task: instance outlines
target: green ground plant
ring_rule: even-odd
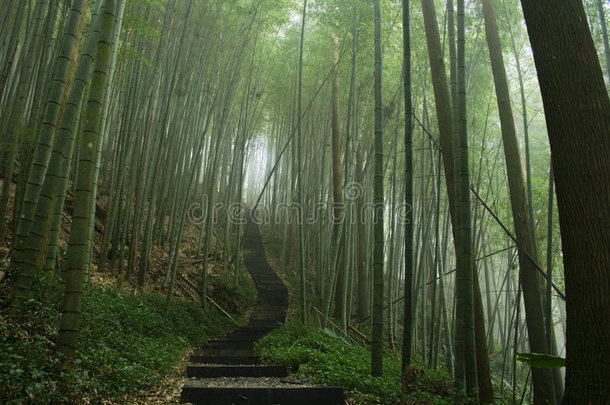
[[[137,296],[115,289],[94,286],[87,289],[83,307],[83,323],[78,352],[71,368],[65,368],[55,350],[62,284],[55,276],[42,276],[28,302],[28,316],[21,324],[9,324],[3,314],[0,320],[0,344],[3,349],[0,353],[0,402],[7,404],[35,404],[98,402],[127,395],[137,395],[159,383],[166,374],[178,365],[186,350],[211,337],[225,332],[235,325],[212,307],[204,312],[196,303],[176,299],[165,313],[165,298],[155,294],[144,294]],[[0,299],[0,313],[4,314],[9,303],[3,295]]]
[[[302,380],[316,383],[342,386],[346,390],[346,395],[359,404],[383,404],[392,405],[398,403],[401,397],[400,358],[398,353],[387,354],[384,359],[384,375],[380,378],[372,377],[370,369],[370,352],[365,348],[353,345],[337,337],[310,326],[305,326],[295,321],[276,330],[259,341],[256,346],[265,361],[275,364],[286,365],[296,370],[297,376]],[[451,385],[448,373],[444,370],[431,370],[418,368],[417,393],[413,396],[421,400],[437,404],[451,403],[447,390]]]

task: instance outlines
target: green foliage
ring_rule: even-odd
[[[171,368],[176,366],[185,350],[200,343],[206,339],[229,329],[232,325],[227,319],[214,310],[203,311],[199,306],[185,301],[174,301],[167,312],[164,311],[165,298],[157,295],[149,294],[138,297],[110,288],[91,288],[86,291],[82,307],[84,322],[75,360],[69,368],[64,367],[60,357],[55,353],[54,344],[59,318],[59,306],[62,288],[59,280],[51,277],[44,277],[38,283],[28,303],[28,317],[20,325],[8,324],[3,318],[0,324],[0,343],[4,349],[0,353],[0,397],[6,404],[39,403],[95,402],[127,394],[137,394],[158,383]],[[0,307],[5,309],[9,303],[3,297]]]
[[[536,353],[517,353],[517,360],[525,363],[534,368],[558,368],[566,366],[566,359],[556,356],[546,354]]]
[[[304,326],[298,323],[292,323],[276,330],[259,341],[256,347],[267,362],[298,368],[298,378],[315,383],[343,386],[347,395],[364,404],[396,404],[401,394],[401,365],[399,356],[388,355],[384,359],[384,376],[380,378],[372,377],[370,366],[371,354],[364,348],[355,346],[312,327]],[[443,400],[437,391],[442,391],[444,382],[450,379],[445,371],[426,370],[418,379],[421,397],[436,403]]]
[[[241,264],[238,279],[236,284],[234,275],[223,274],[209,277],[209,295],[213,296],[217,303],[226,310],[232,313],[242,313],[245,309],[254,305],[256,300],[256,290],[243,265]]]

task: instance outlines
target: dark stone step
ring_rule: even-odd
[[[254,356],[255,354],[253,348],[242,348],[220,347],[215,348],[205,348],[203,352],[204,355],[221,356],[236,356],[240,357],[249,356]]]
[[[215,341],[222,341],[226,342],[231,341],[237,341],[244,340],[255,341],[269,332],[252,333],[248,333],[244,332],[242,333],[237,333],[229,335],[215,339]]]
[[[219,339],[214,339],[214,342],[219,342],[221,341],[226,342],[230,342],[243,341],[247,340],[252,342],[265,335],[261,333],[253,334],[246,333],[242,333],[236,334],[238,333],[230,335],[229,335],[222,337],[217,338]],[[208,341],[211,342],[213,341]]]
[[[286,308],[284,307],[265,307],[258,309],[254,309],[253,314],[260,317],[261,316],[271,315],[274,316],[285,316],[285,314]]]
[[[269,333],[272,330],[276,329],[282,325],[285,321],[284,317],[275,316],[275,317],[264,318],[260,318],[256,314],[247,325],[261,329],[261,331]]]
[[[273,319],[274,320],[280,319],[284,319],[285,315],[285,314],[284,310],[261,310],[257,311],[255,310],[252,316],[254,320],[255,319],[261,319],[263,318],[269,320]]]
[[[274,302],[270,302],[266,300],[261,302],[260,301],[257,305],[256,303],[254,309],[255,312],[260,311],[267,311],[282,312],[286,309],[286,305],[281,304]]]
[[[286,377],[288,373],[286,366],[245,365],[224,365],[220,366],[198,365],[190,365],[187,367],[186,376],[189,378],[206,378],[229,377]]]
[[[257,314],[256,313],[250,321],[248,325],[253,326],[269,331],[269,328],[274,329],[278,327],[282,324],[284,320],[284,316],[276,315],[275,316],[263,317]]]
[[[245,365],[255,365],[260,364],[260,357],[256,356],[226,356],[204,355],[192,355],[189,359],[191,363],[208,364],[222,364]]]
[[[254,342],[250,339],[246,338],[241,338],[237,338],[219,339],[211,340],[203,344],[201,348],[210,348],[222,346],[248,347],[252,347]]]
[[[241,328],[234,331],[224,336],[226,337],[241,336],[257,336],[262,335],[268,332],[267,328],[254,327],[250,326],[246,326],[246,327]]]
[[[201,351],[206,354],[211,351],[222,350],[253,350],[254,346],[254,342],[220,342],[216,343],[201,346]]]
[[[276,319],[271,319],[253,318],[249,321],[248,326],[250,326],[260,328],[261,330],[265,330],[270,331],[280,326],[282,324]]]
[[[231,354],[235,352],[240,352],[240,356],[244,352],[253,352],[254,348],[254,343],[250,342],[241,342],[237,343],[233,342],[229,342],[227,343],[219,343],[211,345],[205,345],[201,347],[201,353],[206,354],[216,354],[221,351]]]
[[[263,290],[268,291],[269,296],[263,298],[272,298],[280,300],[286,292],[280,280],[274,279],[270,279],[258,277],[254,277],[253,279],[255,286],[259,287]]]
[[[274,311],[263,310],[259,311],[255,311],[250,319],[249,323],[259,320],[272,321],[278,322],[278,320],[283,320],[286,316],[283,311]]]
[[[278,405],[342,405],[344,400],[343,388],[338,387],[319,387],[315,386],[301,387],[290,386],[284,387],[252,387],[248,388],[214,387],[205,387],[195,380],[187,382],[182,389],[181,401],[199,405]]]

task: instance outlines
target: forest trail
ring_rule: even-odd
[[[195,404],[232,405],[300,404],[339,405],[343,403],[343,389],[338,387],[322,387],[303,384],[287,379],[288,371],[285,366],[260,365],[260,358],[255,354],[254,343],[277,327],[285,322],[288,303],[288,291],[286,287],[267,262],[260,233],[257,224],[250,223],[246,228],[242,250],[244,263],[254,282],[257,292],[257,298],[249,323],[225,336],[208,341],[201,348],[198,354],[190,357],[191,364],[187,368],[187,379],[182,390],[181,401]]]

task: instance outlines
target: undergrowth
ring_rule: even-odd
[[[370,361],[370,352],[365,348],[353,345],[339,338],[313,327],[305,326],[295,322],[286,325],[276,330],[259,341],[256,347],[267,362],[298,368],[297,374],[300,379],[315,383],[341,386],[346,390],[346,395],[359,404],[382,404],[393,405],[399,402],[401,395],[401,361],[398,355],[385,355],[384,360],[384,376],[379,378],[371,376]],[[446,404],[453,403],[450,397],[451,382],[448,373],[443,370],[433,370],[417,368],[417,391],[410,395],[410,403],[423,403]]]
[[[212,336],[220,334],[235,325],[213,308],[203,311],[198,305],[182,300],[174,300],[166,313],[164,296],[152,294],[134,295],[110,288],[88,287],[83,298],[83,319],[78,349],[72,367],[63,367],[61,358],[55,351],[55,340],[57,336],[63,287],[59,280],[52,276],[43,276],[37,283],[27,303],[27,317],[18,324],[8,322],[5,315],[8,304],[6,297],[0,297],[0,346],[0,402],[6,404],[98,403],[126,395],[136,395],[145,391],[162,380],[179,362],[185,351]]]

